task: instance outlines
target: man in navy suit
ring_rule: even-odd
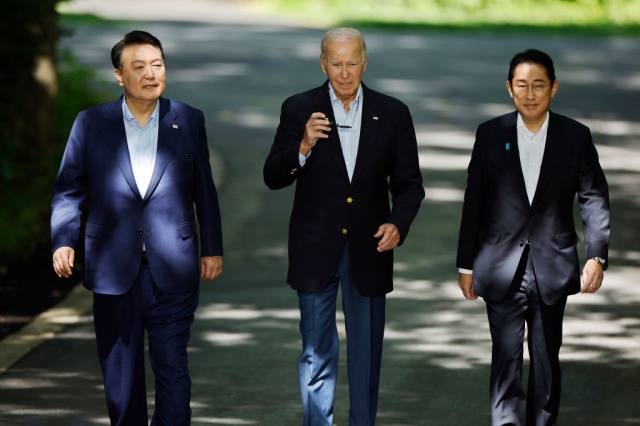
[[[571,119],[549,111],[549,106],[559,87],[551,57],[531,48],[514,56],[511,62],[506,86],[517,110],[479,125],[469,167],[458,246],[457,265],[460,270],[459,284],[465,297],[472,300],[481,297],[485,299],[493,344],[490,388],[492,425],[556,425],[560,398],[560,378],[559,352],[562,341],[562,323],[567,296],[578,292],[593,293],[600,289],[607,264],[609,240],[609,200],[608,187],[588,128]],[[587,261],[580,275],[577,251],[578,236],[574,225],[573,208],[576,193],[583,221]],[[530,363],[527,393],[522,386],[523,344],[525,321],[527,325]]]
[[[94,314],[98,355],[103,372],[107,406],[112,425],[133,426],[148,425],[144,368],[144,330],[148,332],[149,356],[155,377],[155,410],[151,425],[190,425],[190,395],[191,383],[187,366],[187,345],[199,294],[199,280],[212,280],[220,274],[223,266],[221,224],[217,195],[211,173],[203,113],[182,103],[160,97],[165,88],[164,55],[160,41],[149,33],[133,30],[113,47],[111,54],[116,80],[125,89],[123,98],[82,111],[74,122],[54,188],[51,219],[54,269],[60,277],[72,275],[76,244],[80,233],[81,203],[88,201],[88,214],[85,232],[85,287],[94,293]],[[200,245],[196,229],[196,212],[200,230]]]
[[[290,97],[283,103],[280,121],[272,148],[264,167],[264,181],[272,189],[279,189],[297,183],[289,230],[289,268],[287,282],[298,291],[303,352],[299,359],[299,375],[305,426],[332,426],[334,397],[337,375],[339,342],[336,327],[336,296],[340,284],[347,337],[350,401],[349,424],[353,426],[373,426],[376,418],[385,314],[385,294],[392,291],[393,249],[404,241],[424,196],[413,123],[407,105],[370,89],[360,81],[367,65],[367,52],[363,36],[355,29],[339,28],[330,31],[322,38],[320,64],[328,79],[322,86]],[[393,208],[389,203],[390,192]]]

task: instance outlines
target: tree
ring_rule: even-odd
[[[55,136],[55,99],[58,88],[56,68],[56,50],[59,34],[57,13],[55,7],[59,0],[5,0],[0,18],[0,56],[5,61],[0,71],[0,266],[27,258],[49,245],[48,219],[50,208],[51,188],[60,155],[60,145]]]

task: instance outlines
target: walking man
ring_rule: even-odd
[[[289,226],[289,268],[287,282],[298,292],[303,351],[299,359],[299,376],[305,426],[332,426],[334,397],[337,375],[339,342],[336,327],[336,296],[340,284],[346,325],[349,391],[350,397],[349,426],[374,426],[376,417],[385,315],[385,294],[392,291],[393,249],[404,241],[424,195],[418,162],[416,136],[408,107],[398,100],[369,89],[361,80],[367,66],[366,44],[359,31],[347,27],[328,31],[321,42],[320,66],[329,79],[320,87],[292,96],[283,103],[280,121],[272,148],[264,167],[264,181],[270,189],[279,189],[296,183],[295,197]]]
[[[98,354],[103,373],[106,398],[111,424],[121,426],[148,426],[144,370],[144,329],[148,334],[150,362],[155,376],[155,410],[151,425],[187,426],[191,422],[190,396],[191,383],[187,366],[187,347],[199,293],[199,282],[215,279],[223,271],[221,223],[217,195],[211,173],[203,113],[180,102],[160,97],[165,88],[164,54],[160,41],[149,33],[133,30],[112,48],[111,56],[117,82],[125,89],[123,98],[82,111],[74,122],[54,188],[51,219],[54,269],[59,276],[68,277],[72,272],[81,221],[81,202],[88,200],[88,214],[85,232],[85,287],[94,293],[94,314]],[[196,229],[196,213],[200,228],[200,245]]]
[[[517,110],[479,125],[469,167],[458,245],[457,266],[460,270],[459,285],[465,297],[472,300],[482,296],[485,300],[493,345],[490,385],[492,425],[539,426],[556,424],[561,393],[559,355],[562,338],[562,323],[567,296],[578,292],[593,293],[600,288],[607,265],[609,238],[609,199],[608,188],[589,129],[576,121],[550,111],[549,106],[559,87],[551,57],[541,51],[530,49],[513,56],[506,86]],[[573,217],[573,206],[576,193],[584,226],[587,261],[580,275],[577,251],[578,238]],[[522,386],[523,346],[525,322],[528,330],[528,347],[531,360],[527,393]]]

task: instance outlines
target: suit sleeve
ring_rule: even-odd
[[[581,169],[578,182],[578,198],[584,229],[587,259],[598,257],[608,259],[608,253],[610,230],[610,211],[608,185],[603,171],[599,163],[598,155],[589,130],[585,128],[584,143],[580,165]]]
[[[389,221],[397,227],[400,234],[400,246],[403,242],[409,231],[410,226],[418,211],[425,194],[422,182],[417,149],[417,142],[413,122],[407,105],[401,105],[403,107],[397,127],[398,131],[393,154],[392,168],[389,179],[389,191],[392,197],[392,210]]]
[[[307,121],[299,117],[300,111],[296,114],[293,100],[291,98],[284,102],[281,109],[280,122],[276,132],[273,144],[263,169],[263,175],[265,184],[271,189],[280,189],[292,185],[298,176],[306,171],[310,167],[313,160],[312,154],[307,158],[304,167],[300,167],[299,154],[299,150],[300,144],[304,136],[304,127]]]
[[[456,265],[460,269],[472,270],[478,242],[479,231],[482,224],[488,183],[486,178],[485,167],[486,156],[484,150],[485,141],[480,127],[476,134],[476,139],[468,168],[467,186],[465,191],[463,209],[459,235]]]
[[[86,143],[86,138],[84,118],[84,113],[80,113],[73,124],[61,163],[58,175],[53,188],[51,227],[52,251],[64,246],[75,248],[79,237],[81,222],[81,205],[87,196],[87,183],[85,157]]]
[[[216,188],[213,180],[210,162],[210,156],[208,148],[206,131],[202,112],[198,111],[197,124],[196,122],[197,153],[195,162],[194,199],[198,221],[200,226],[201,250],[201,256],[223,256],[223,251],[221,218]]]

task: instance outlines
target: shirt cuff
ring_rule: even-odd
[[[305,157],[303,154],[299,153],[299,163],[300,167],[304,167],[304,166],[306,163],[306,159],[310,156],[311,152],[311,149],[307,154]]]
[[[458,269],[459,273],[464,274],[473,274],[473,271],[468,269],[460,268]]]

